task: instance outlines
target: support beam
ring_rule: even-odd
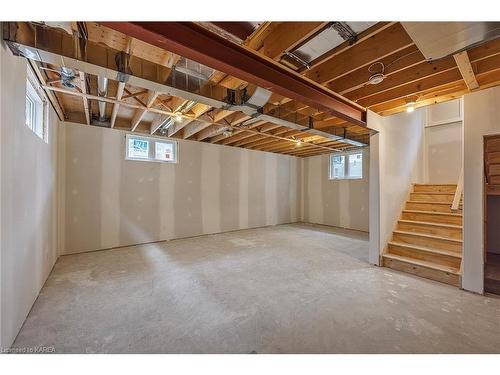
[[[90,125],[90,114],[88,102],[87,98],[83,97],[82,96],[82,101],[83,103],[85,116],[87,125]],[[80,83],[80,88],[82,92],[83,93],[87,94],[87,87],[85,73],[80,71],[79,73]]]
[[[110,123],[110,127],[113,128],[115,123],[118,111],[120,104],[118,103],[114,103],[111,116]],[[122,99],[125,87],[125,83],[123,82],[119,82],[118,85],[117,89],[116,100],[120,101]]]
[[[480,87],[475,76],[474,71],[470,62],[469,57],[467,51],[463,51],[453,56],[461,74],[467,86],[471,91]]]
[[[104,25],[133,37],[206,65],[255,85],[267,88],[276,93],[330,113],[345,120],[366,127],[366,113],[365,109],[312,81],[270,59],[244,47],[231,43],[220,37],[193,23],[185,22],[103,22]]]
[[[134,114],[133,118],[131,122],[131,130],[133,133],[141,121],[143,117],[147,111],[154,103],[159,94],[159,92],[149,90],[147,96],[146,104],[145,108],[139,109],[136,110]]]

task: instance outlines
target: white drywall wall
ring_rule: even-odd
[[[61,126],[61,135],[64,139],[65,207],[65,253],[71,253],[241,229],[300,221],[301,160],[294,157],[211,144],[188,141],[179,141],[179,164],[173,164],[125,160],[125,132],[121,131],[64,122]]]
[[[53,110],[50,108],[49,123],[48,144],[31,131],[25,124],[26,59],[13,56],[2,42],[0,48],[1,69],[0,74],[1,109],[0,126],[1,231],[0,237],[1,267],[1,347],[7,348],[11,345],[46,279],[57,257],[57,126],[58,120]]]
[[[426,107],[427,111],[424,139],[424,157],[425,179],[425,183],[433,183],[456,184],[458,180],[462,166],[462,132],[463,134],[461,114],[462,110],[461,99],[454,100],[433,105]]]
[[[370,210],[376,210],[370,217],[370,231],[379,231],[370,235],[370,262],[378,264],[376,257],[382,252],[390,238],[413,183],[422,183],[424,178],[423,155],[423,142],[425,109],[419,109],[411,113],[402,113],[385,117],[379,116],[371,111],[368,112],[368,127],[378,131],[378,136],[371,136],[370,169]],[[379,215],[376,214],[377,206],[377,196]]]
[[[367,114],[367,126],[377,132],[370,136],[370,146],[369,150],[370,154],[369,175],[369,203],[370,207],[369,212],[369,252],[368,256],[369,262],[375,265],[380,265],[380,178],[380,152],[379,148],[380,130],[383,124],[383,117],[368,109]]]
[[[484,234],[484,213],[483,200],[484,178],[483,149],[483,139],[484,135],[500,134],[500,86],[464,95],[463,101],[464,105],[464,123],[463,127],[464,135],[464,183],[463,236],[463,254],[462,287],[467,290],[483,294],[484,284],[483,274]]]
[[[368,231],[369,199],[369,171],[370,157],[369,148],[361,149],[363,156],[363,178],[350,180],[329,180],[329,155],[323,155],[304,158],[303,164],[304,186],[304,205],[303,220],[307,222],[335,226],[364,231]]]

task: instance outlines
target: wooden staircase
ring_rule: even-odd
[[[456,210],[452,210],[452,205],[458,185],[438,184],[414,184],[412,191],[386,249],[382,255],[382,265],[391,268],[423,277],[457,286],[460,286],[462,251],[462,205],[461,200]]]

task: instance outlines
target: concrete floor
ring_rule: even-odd
[[[367,263],[368,241],[366,233],[302,224],[293,224],[234,232],[60,257],[17,338],[14,346],[54,346],[57,353],[315,353],[453,353],[500,352],[500,298],[475,295],[453,287],[384,268],[373,267]]]

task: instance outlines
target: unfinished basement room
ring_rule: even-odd
[[[1,95],[0,162],[1,202],[1,349],[2,353],[145,354],[296,354],[499,353],[500,342],[500,22],[357,21],[59,21],[1,21],[0,76]]]

